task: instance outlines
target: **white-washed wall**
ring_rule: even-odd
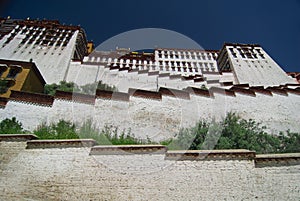
[[[248,119],[253,119],[266,125],[271,132],[276,134],[280,131],[285,131],[288,129],[295,132],[300,132],[300,117],[297,112],[300,110],[300,100],[299,96],[288,92],[288,96],[284,96],[273,93],[273,96],[256,93],[256,97],[236,93],[235,97],[217,93],[214,93],[214,98],[211,98],[190,94],[190,100],[172,97],[163,95],[161,100],[146,99],[141,97],[131,96],[129,101],[106,100],[107,99],[97,98],[94,105],[69,101],[61,99],[55,99],[52,107],[47,107],[14,101],[9,101],[5,108],[0,109],[1,120],[7,118],[15,117],[22,122],[25,129],[32,130],[37,126],[43,122],[51,123],[56,122],[60,119],[72,121],[79,124],[89,119],[91,119],[100,129],[107,125],[117,126],[120,130],[126,130],[130,129],[135,136],[143,138],[149,137],[155,140],[159,140],[169,138],[173,136],[178,132],[180,128],[193,126],[199,119],[213,119],[220,120],[229,112],[235,112],[243,118]]]
[[[2,48],[0,52],[0,59],[18,60],[25,61],[29,62],[30,58],[37,65],[43,77],[47,83],[57,83],[65,79],[65,76],[68,71],[69,66],[71,59],[73,55],[77,37],[79,31],[75,31],[67,45],[68,46],[62,47],[48,46],[29,44],[23,44],[19,49],[18,47],[25,36],[19,33],[15,37],[12,41]],[[2,46],[6,40],[7,36],[0,40],[0,45]]]
[[[253,160],[225,160],[177,161],[164,160],[165,154],[101,155],[89,155],[90,148],[63,148],[41,149],[25,149],[26,143],[22,142],[0,142],[1,159],[0,168],[0,190],[0,200],[279,200],[299,200],[300,181],[300,166],[271,166],[255,169]]]

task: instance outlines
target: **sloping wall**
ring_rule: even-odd
[[[246,150],[229,150],[206,152],[171,152],[159,147],[160,153],[151,152],[153,146],[127,147],[89,147],[85,146],[74,148],[66,148],[69,143],[74,144],[74,142],[48,142],[48,145],[55,143],[57,147],[45,148],[45,143],[42,144],[38,141],[18,141],[5,139],[7,141],[0,141],[1,160],[0,167],[0,196],[2,200],[300,200],[300,175],[299,154],[285,155],[262,156]],[[127,150],[126,154],[117,153],[113,150]],[[28,143],[35,144],[34,148],[28,147]],[[174,156],[181,156],[180,160],[174,160]],[[204,158],[195,157],[204,154]],[[264,166],[257,166],[263,162]]]
[[[296,111],[300,111],[300,94],[299,90],[290,88],[298,86],[286,86],[281,88],[251,88],[232,87],[229,89],[224,89],[213,87],[209,91],[196,88],[188,88],[184,91],[165,88],[160,88],[159,92],[154,92],[135,89],[130,89],[128,93],[99,91],[94,95],[87,95],[63,92],[57,92],[55,97],[44,95],[26,93],[13,91],[11,99],[3,102],[3,106],[0,110],[0,115],[1,119],[15,117],[22,122],[25,129],[32,130],[44,122],[49,123],[56,122],[60,119],[81,123],[87,120],[91,119],[97,127],[102,128],[106,125],[117,126],[121,131],[130,129],[135,136],[143,138],[149,137],[154,140],[160,140],[173,137],[181,128],[193,126],[198,120],[203,119],[210,120],[214,118],[218,120],[226,116],[227,112],[235,112],[243,118],[248,119],[253,119],[266,125],[271,133],[277,134],[281,131],[285,131],[289,129],[293,132],[300,132],[300,117]]]

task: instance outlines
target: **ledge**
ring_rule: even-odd
[[[286,154],[267,154],[257,155],[255,159],[255,167],[260,167],[277,166],[285,166],[296,165],[300,165],[300,153],[288,153]]]
[[[188,92],[176,89],[175,89],[160,87],[159,91],[162,95],[169,96],[176,98],[186,99],[189,100],[190,98],[190,94]]]
[[[192,82],[195,78],[195,76],[181,76],[181,80],[184,81],[191,81],[192,79]]]
[[[125,145],[115,146],[111,145],[113,146],[96,146],[91,148],[90,155],[121,155],[140,154],[165,154],[167,150],[167,147],[160,145]]]
[[[239,149],[235,150],[189,150],[169,151],[166,153],[165,160],[253,160],[255,157],[255,152],[247,150],[242,149]]]
[[[128,70],[128,73],[132,73],[140,71],[139,70],[138,68],[133,68],[135,69],[131,68]]]
[[[145,69],[147,70],[140,70],[139,69],[138,74],[148,74],[149,70]]]
[[[283,89],[289,93],[295,94],[296,95],[300,95],[300,91],[295,89],[285,88]]]
[[[206,74],[215,75],[220,75],[220,73],[219,72],[211,71],[202,71],[202,74]]]
[[[61,91],[57,90],[55,94],[55,99],[67,100],[70,101],[82,103],[87,104],[94,105],[95,103],[95,96],[93,95],[84,94],[73,92],[69,92]]]
[[[159,75],[159,71],[150,71],[152,72],[148,72],[148,76],[150,76]]]
[[[200,78],[195,78],[194,81],[195,83],[200,82],[204,82],[205,81],[203,77],[198,77]]]
[[[118,71],[129,71],[131,69],[128,67],[123,67],[118,69],[120,70]]]
[[[6,98],[0,97],[0,107],[5,107],[8,101],[8,99]]]
[[[215,87],[211,87],[210,86],[209,91],[214,94],[216,93],[224,95],[229,96],[235,97],[236,96],[234,91],[233,91],[226,89]]]
[[[96,97],[99,98],[111,100],[123,101],[128,102],[129,100],[129,94],[127,93],[117,92],[101,90],[97,90],[96,93]]]
[[[220,84],[219,80],[206,80],[207,84]]]
[[[162,77],[169,77],[170,75],[170,73],[162,73],[157,76],[159,77],[161,78]]]
[[[162,96],[161,93],[157,92],[144,90],[140,89],[136,89],[131,88],[130,87],[128,91],[131,96],[144,98],[147,99],[160,100],[158,101],[162,100]]]
[[[35,135],[31,134],[0,134],[0,141],[25,141],[37,139],[39,138]]]
[[[244,83],[246,84],[235,84],[234,87],[245,88],[249,88],[250,87],[248,83]]]
[[[235,91],[233,92],[238,93],[246,95],[253,97],[257,97],[256,96],[255,92],[249,89],[242,88],[234,86],[229,89],[233,91]]]
[[[181,79],[181,74],[173,74],[168,77],[172,80],[175,79]]]
[[[283,89],[278,88],[274,87],[270,87],[266,88],[266,89],[271,91],[273,93],[284,96],[288,96],[288,93]]]
[[[39,105],[44,106],[52,106],[54,101],[54,100],[53,96],[42,94],[28,92],[20,91],[13,91],[13,90],[11,91],[10,100],[21,102],[25,102]]]
[[[210,93],[209,90],[203,89],[192,87],[187,87],[185,90],[191,94],[196,94],[194,95],[202,96],[210,98],[213,97],[213,94]]]
[[[26,149],[35,149],[54,148],[73,148],[90,147],[94,146],[96,143],[96,141],[92,139],[80,139],[66,140],[62,139],[64,140],[32,140],[27,142],[27,146]]]
[[[233,86],[234,85],[232,81],[229,81],[225,82],[220,82],[221,86]]]
[[[110,65],[109,70],[119,70],[121,68],[118,66],[111,66]]]
[[[256,93],[265,94],[263,95],[273,96],[272,92],[269,90],[265,89],[262,87],[249,87],[251,88],[248,88]]]

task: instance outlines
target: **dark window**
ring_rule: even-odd
[[[7,76],[7,78],[15,79],[18,73],[19,73],[22,71],[18,68],[11,68]]]
[[[0,65],[0,78],[2,75],[7,69],[8,68],[7,65],[3,64],[5,65]]]

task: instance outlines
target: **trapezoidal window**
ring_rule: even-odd
[[[5,64],[0,64],[0,78],[2,76],[4,72],[8,69],[8,66]]]
[[[10,65],[10,69],[9,72],[7,76],[7,78],[14,79],[16,78],[18,74],[22,71],[22,67],[21,67],[17,65],[12,65],[11,67]]]

